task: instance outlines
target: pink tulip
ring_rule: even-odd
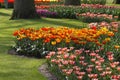
[[[117,67],[117,70],[120,71],[120,67]]]
[[[100,66],[101,65],[100,61],[95,61],[95,64]]]
[[[86,70],[89,74],[92,70],[92,68],[87,68]]]
[[[97,60],[94,58],[90,60],[92,61],[90,62],[95,62]]]
[[[69,64],[74,65],[75,63],[75,61],[71,60],[69,60]]]
[[[56,59],[52,59],[51,62],[54,63],[55,63]]]
[[[67,54],[66,54],[62,57],[65,59],[66,59],[70,56]]]
[[[59,68],[63,68],[63,65],[59,64],[59,66],[58,64]]]
[[[62,61],[63,66],[64,65],[68,65],[68,61],[64,60],[66,61]]]
[[[66,75],[70,75],[71,73],[72,72],[68,71],[67,70]]]
[[[77,57],[74,55],[70,55],[69,59],[73,60],[74,59]]]
[[[74,48],[75,47],[70,47],[70,50],[73,50]]]
[[[111,63],[110,62],[110,66],[113,68],[117,67],[116,66],[115,64]]]
[[[79,58],[80,60],[84,60],[86,58],[84,56],[80,56]]]
[[[90,56],[96,56],[96,53],[92,52],[91,54],[90,52]]]
[[[83,76],[77,76],[78,80],[82,80]]]
[[[109,71],[110,71],[110,67],[106,67],[106,70]]]
[[[98,71],[103,71],[103,69],[102,68],[98,68]]]
[[[58,51],[61,51],[63,49],[61,48],[57,48]]]
[[[52,57],[50,56],[46,56],[46,59],[50,59]]]
[[[67,71],[67,69],[62,69],[62,72],[66,73]]]
[[[105,73],[101,73],[101,74],[99,75],[103,77],[107,75]]]

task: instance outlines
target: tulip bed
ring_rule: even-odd
[[[53,18],[57,18],[58,16],[59,15],[55,12],[52,12],[46,9],[38,9],[37,12],[40,16]]]
[[[92,49],[97,48],[109,42],[111,37],[114,36],[114,33],[105,27],[102,27],[98,29],[91,27],[93,28],[85,28],[79,29],[64,27],[55,28],[51,27],[42,27],[44,28],[36,29],[31,28],[25,29],[23,28],[19,30],[14,32],[14,37],[15,35],[17,39],[15,49],[18,53],[18,54],[22,55],[33,56],[40,57],[44,56],[50,51],[56,51],[58,47],[70,47],[72,46],[76,48],[76,49],[81,47],[85,47],[87,49]]]
[[[107,0],[81,0],[82,3],[87,4],[98,4],[105,5]]]
[[[42,27],[38,29],[32,28],[22,28],[13,32],[13,34],[16,39],[15,42],[15,46],[13,46],[13,48],[17,53],[19,55],[23,55],[33,57],[41,58],[45,58],[46,56],[48,66],[50,71],[51,71],[57,76],[59,80],[119,80],[120,78],[120,33],[120,28],[118,22],[114,22],[120,19],[120,14],[119,7],[108,6],[97,4],[96,5],[90,4],[83,4],[80,6],[57,6],[59,5],[52,6],[48,6],[36,7],[38,8],[37,13],[42,16],[46,17],[59,18],[71,18],[78,19],[81,21],[90,23],[86,26],[81,28],[74,28],[74,25],[72,28],[64,26],[54,27]]]
[[[87,13],[83,13],[81,14],[77,13],[76,15],[77,19],[81,20],[80,21],[89,23],[92,22],[100,22],[104,21],[109,22],[116,21],[118,18],[118,16],[108,15],[109,14],[104,14],[96,13],[98,14],[88,12]]]
[[[114,54],[111,52],[107,52],[105,53],[101,52],[105,49],[103,48],[101,48],[96,50],[90,51],[92,50],[86,50],[83,48],[77,49],[79,50],[74,50],[74,48],[72,47],[68,48],[58,48],[58,51],[56,52],[50,52],[46,57],[50,68],[55,74],[59,75],[59,79],[62,80],[74,80],[72,79],[77,80],[112,80],[110,79],[119,80],[120,78],[120,68],[119,63],[120,65],[119,61],[114,61]]]
[[[82,6],[83,5],[75,7],[73,6],[56,6],[55,8],[55,6],[48,9],[52,12],[54,12],[58,13],[58,16],[62,18],[76,18],[76,13],[80,13],[80,14],[88,12],[97,14],[98,13],[103,14],[107,14],[115,16],[119,16],[120,19],[120,12],[119,8],[111,7],[107,6],[109,7],[105,6],[101,6],[101,9],[99,4],[99,7],[98,5],[94,6],[94,9],[91,4],[90,6],[89,4],[89,7],[84,5]]]
[[[120,49],[120,41],[119,37],[120,35],[120,31],[119,24],[116,22],[107,21],[110,23],[101,20],[100,23],[91,23],[83,28],[72,28],[67,27],[63,26],[57,27],[43,27],[38,29],[32,28],[22,28],[18,30],[16,30],[13,34],[16,39],[15,41],[16,45],[12,48],[17,52],[18,55],[22,55],[39,58],[46,57],[49,68],[60,80],[113,80],[119,80],[120,78],[120,53],[119,55]],[[76,15],[76,13],[74,11],[76,7],[74,7],[68,6],[70,7],[62,6],[55,6],[50,9],[45,11],[41,9],[36,12],[41,13],[46,13],[42,15],[46,17],[49,16],[47,15],[54,17],[54,14],[56,14],[56,16],[62,17],[66,17],[68,16],[72,18],[74,17],[75,19]],[[117,19],[119,13],[118,8],[113,8],[112,7],[113,11],[107,12],[106,11],[112,9],[110,8],[105,8],[104,9],[107,14],[103,14],[108,18],[109,17],[113,18],[113,16]],[[88,6],[83,8],[82,7],[78,7],[77,9],[84,12],[89,10]],[[102,7],[101,9],[95,12],[94,14],[95,16],[97,12],[104,10],[103,9]],[[52,13],[53,12],[48,10],[56,10],[56,11],[53,15]],[[63,11],[67,12],[69,14],[64,13],[63,15]],[[93,10],[97,10],[97,8],[93,8]],[[112,16],[108,14],[111,12]],[[80,15],[81,14],[77,14],[79,17]],[[82,10],[85,8],[87,10]],[[71,13],[72,10],[74,13]],[[61,12],[58,11],[60,10]]]
[[[87,44],[83,44],[85,46],[78,46],[80,47],[76,49],[76,46],[72,47],[67,47],[59,48],[58,47],[56,51],[52,51],[46,56],[47,62],[49,66],[49,69],[61,80],[98,80],[119,80],[120,78],[120,61],[119,63],[120,57],[120,53],[119,55],[120,48],[120,44],[118,39],[120,35],[119,32],[120,32],[118,23],[114,22],[110,23],[110,24],[106,22],[103,22],[99,23],[91,23],[89,24],[90,32],[88,31],[89,34],[91,32],[91,28],[93,31],[97,31],[103,34],[98,37],[99,38],[95,38],[95,40],[100,41],[101,41],[102,38],[102,43],[100,43],[98,42],[97,45],[90,45],[92,46],[88,47],[91,43],[92,44],[92,37],[88,36],[86,37],[90,39],[89,40],[85,41],[90,43],[89,45]],[[105,35],[107,32],[111,34],[106,34],[108,35],[112,38],[106,38],[105,39],[106,35]],[[93,33],[90,35],[97,35],[97,33]],[[82,44],[78,44],[81,45],[83,45]],[[113,32],[111,32],[112,30]],[[114,34],[112,33],[114,32]],[[96,44],[96,42],[94,43]],[[100,29],[100,32],[99,31]]]
[[[119,11],[120,7],[110,6],[103,5],[97,4],[81,4],[81,6],[75,6],[77,7],[73,6],[69,6],[59,5],[55,5],[51,6],[50,4],[50,6],[46,5],[42,5],[38,7],[36,6],[37,9],[46,9],[50,11],[51,12],[55,12],[57,15],[58,13],[57,18],[72,18],[76,19],[76,13],[82,14],[83,13],[87,13],[87,12],[96,14],[100,13],[98,14],[104,14],[109,15],[118,16],[118,19],[120,19],[120,9]]]

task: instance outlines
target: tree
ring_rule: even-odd
[[[11,19],[17,19],[21,18],[25,19],[30,18],[34,18],[38,17],[35,7],[34,0],[15,0],[14,3],[14,8]]]
[[[116,4],[120,4],[120,0],[116,0]]]
[[[5,8],[8,8],[8,0],[4,0]]]
[[[114,0],[113,3],[118,4],[120,4],[120,0]]]
[[[65,0],[65,5],[80,5],[81,0]]]

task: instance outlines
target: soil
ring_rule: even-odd
[[[39,67],[39,70],[41,74],[45,76],[48,80],[58,80],[56,76],[51,73],[48,69],[48,68],[47,64],[43,64],[43,65]]]

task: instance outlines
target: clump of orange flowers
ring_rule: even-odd
[[[120,49],[120,46],[119,45],[115,45],[114,48],[116,49]]]
[[[52,45],[56,45],[62,42],[62,43],[64,42],[65,44],[72,43],[76,44],[80,44],[84,45],[91,42],[91,43],[95,43],[96,45],[101,46],[105,44],[110,41],[110,37],[114,36],[114,33],[113,32],[108,30],[107,28],[103,27],[102,27],[99,29],[95,29],[85,28],[79,29],[64,27],[56,27],[58,28],[50,27],[44,27],[39,29],[29,28],[26,29],[22,28],[21,29],[14,32],[13,35],[17,37],[17,40],[21,40],[22,39],[27,38],[33,41],[38,40],[42,40],[43,43],[51,43]],[[103,37],[104,36],[106,37]]]
[[[79,29],[64,27],[43,27],[38,29],[30,28],[26,28],[28,29],[22,28],[20,29],[15,31],[13,34],[16,38],[17,39],[15,43],[17,44],[14,47],[17,53],[20,54],[32,56],[34,55],[35,56],[41,57],[46,55],[50,51],[56,51],[58,47],[70,47],[72,46],[76,48],[76,49],[81,48],[92,49],[96,48],[95,49],[100,47],[111,41],[111,37],[114,36],[114,33],[105,27],[102,27],[98,29],[92,28],[83,28]]]

